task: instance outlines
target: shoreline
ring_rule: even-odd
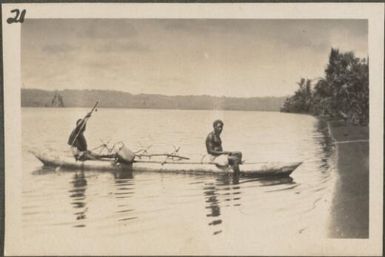
[[[334,194],[332,201],[329,226],[328,233],[331,238],[369,238],[369,128],[360,126],[347,125],[343,122],[339,121],[328,121],[328,126],[330,134],[336,147],[336,164],[337,180],[335,185]]]

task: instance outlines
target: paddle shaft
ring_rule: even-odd
[[[100,101],[97,101],[90,112],[82,119],[80,128],[79,128],[78,132],[71,143],[71,146],[73,146],[76,141],[82,130],[86,124],[89,118],[96,108],[99,102]]]

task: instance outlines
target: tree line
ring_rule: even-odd
[[[316,80],[312,80],[303,78],[298,83],[299,87],[293,96],[287,98],[284,103],[281,109],[282,112],[309,113],[318,116],[334,119],[344,119],[354,124],[367,125],[369,121],[369,62],[368,58],[356,58],[353,52],[341,52],[337,49],[332,48],[329,57],[329,61],[324,76]]]
[[[136,108],[159,109],[207,110],[229,110],[252,111],[279,111],[285,100],[285,97],[224,97],[204,95],[180,95],[172,96],[156,94],[139,94],[135,95],[127,92],[108,90],[71,90],[69,89],[54,91],[21,88],[21,107],[88,107],[93,106],[96,101],[99,100],[99,107],[104,108]]]

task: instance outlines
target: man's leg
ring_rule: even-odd
[[[98,159],[97,156],[95,156],[92,152],[87,150],[87,151],[80,152],[79,159],[79,160],[83,161],[90,160],[96,160]]]
[[[223,155],[216,156],[214,159],[214,163],[219,167],[225,168],[226,167],[229,165],[229,159],[227,154],[221,154]]]
[[[242,160],[242,153],[240,152],[231,152],[229,156],[228,155],[229,163],[232,167],[235,173],[239,174],[240,170],[239,165],[241,164]]]
[[[242,161],[242,152],[238,152],[238,151],[236,152],[231,152],[230,155],[231,156],[233,157],[231,158],[238,159],[239,163],[243,162]]]

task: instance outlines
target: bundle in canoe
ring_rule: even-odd
[[[59,167],[64,170],[75,170],[106,171],[118,170],[125,169],[129,171],[148,172],[146,171],[201,174],[220,174],[233,173],[231,166],[223,167],[218,167],[215,163],[198,160],[189,159],[169,160],[160,161],[149,159],[142,160],[142,159],[135,160],[130,164],[121,163],[111,160],[98,160],[76,161],[73,157],[56,155],[52,153],[36,152],[32,152],[36,158],[40,160],[44,166],[53,167]],[[240,175],[247,176],[289,176],[302,162],[291,162],[287,163],[277,162],[265,162],[251,163],[245,162],[240,165]]]

